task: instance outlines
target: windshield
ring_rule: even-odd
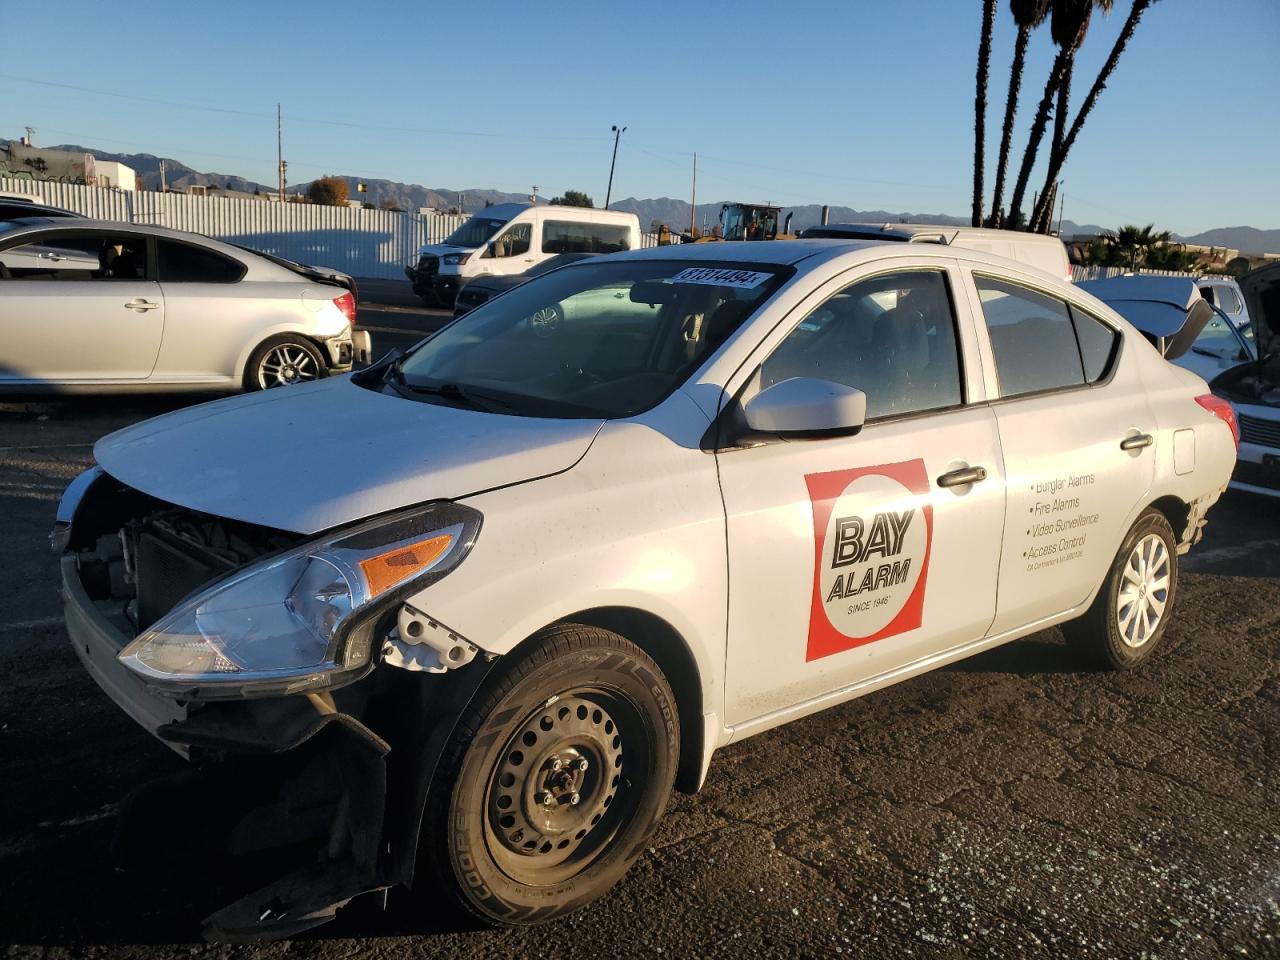
[[[722,220],[723,235],[724,239],[733,241],[748,240],[762,240],[773,239],[777,232],[777,210],[759,209],[733,205],[724,208]]]
[[[388,375],[401,392],[428,400],[445,399],[513,415],[570,418],[610,418],[630,416],[654,406],[685,381],[784,281],[791,271],[778,265],[641,261],[588,261],[530,281],[468,313],[408,354]]]
[[[1242,362],[1257,359],[1257,347],[1251,327],[1238,328],[1215,306],[1213,315],[1205,325],[1190,348],[1197,353],[1215,356],[1234,362]]]
[[[501,219],[485,218],[474,216],[463,224],[445,239],[444,244],[468,248],[479,248],[489,241],[494,235],[507,221]]]

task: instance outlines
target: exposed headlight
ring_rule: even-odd
[[[442,263],[448,265],[460,265],[468,261],[473,253],[470,252],[448,254],[442,257]]]
[[[369,662],[378,615],[408,593],[419,590],[453,570],[467,554],[479,531],[482,516],[469,508],[445,502],[372,521],[253,564],[191,596],[141,634],[118,655],[122,663],[163,694],[207,699],[288,693],[334,685],[358,675]]]

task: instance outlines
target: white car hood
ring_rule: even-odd
[[[123,483],[163,501],[205,513],[308,535],[384,512],[436,499],[452,499],[565,471],[582,458],[602,424],[602,420],[551,420],[500,415],[416,401],[365,389],[342,377],[194,406],[112,433],[95,444],[95,458],[106,472]]]

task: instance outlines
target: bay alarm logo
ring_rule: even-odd
[[[923,459],[805,476],[814,520],[815,570],[806,662],[915,629],[921,625],[932,537],[933,516],[929,498],[929,483]]]

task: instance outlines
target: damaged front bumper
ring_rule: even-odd
[[[91,562],[83,570],[73,525],[80,502],[103,475],[94,469],[68,489],[53,535],[54,548],[60,550],[61,589],[69,638],[87,672],[112,701],[150,733],[216,780],[225,780],[221,771],[249,758],[256,773],[223,786],[239,800],[218,855],[232,858],[287,846],[295,855],[283,872],[204,919],[204,934],[211,940],[236,942],[285,937],[328,921],[354,897],[412,883],[422,811],[435,765],[462,711],[491,667],[488,658],[455,657],[459,665],[442,673],[427,672],[433,664],[376,667],[358,681],[337,689],[243,699],[207,700],[162,695],[117,658],[133,638],[114,612],[120,601],[95,599],[102,573]],[[162,842],[142,819],[133,830],[123,814],[118,835],[141,846]],[[449,633],[432,623],[439,658],[447,657]],[[195,811],[207,799],[197,794],[179,801],[179,809]],[[229,817],[225,807],[202,819],[193,813],[196,822],[211,823]]]

